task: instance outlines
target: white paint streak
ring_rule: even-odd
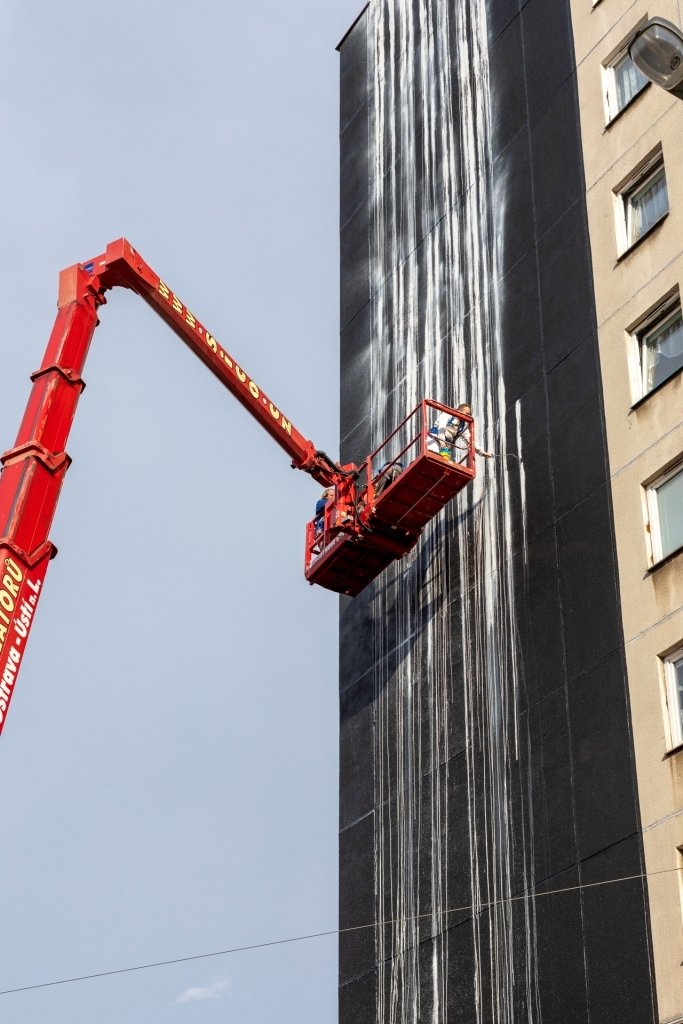
[[[502,901],[513,894],[513,851],[518,886],[531,887],[533,862],[532,797],[528,771],[519,771],[520,759],[528,758],[528,726],[519,734],[520,665],[514,588],[512,499],[517,499],[522,527],[520,571],[526,568],[526,501],[521,444],[521,416],[515,408],[517,459],[502,458],[480,463],[476,482],[430,525],[420,546],[375,586],[376,832],[377,919],[397,922],[378,931],[379,1024],[440,1024],[447,1019],[455,973],[449,963],[448,908],[454,903],[453,860],[458,860],[457,904],[465,904],[462,885],[468,873],[475,913],[470,923],[475,965],[466,991],[474,990],[474,1022],[540,1022],[537,994],[534,901],[525,901],[521,914]],[[473,406],[479,443],[500,453],[508,451],[498,288],[501,262],[506,183],[492,172],[486,23],[483,0],[373,0],[368,11],[371,120],[370,133],[373,446],[424,396],[452,404],[468,400]],[[468,802],[455,818],[452,801],[457,781]]]

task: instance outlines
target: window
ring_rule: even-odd
[[[660,221],[665,217],[669,209],[667,184],[661,148],[652,155],[624,182],[615,191],[617,222],[617,233],[620,252],[623,254]]]
[[[681,307],[680,295],[676,293],[660,305],[658,309],[632,331],[636,341],[637,359],[637,379],[634,391],[636,400],[640,399],[671,377],[683,367],[683,319]]]
[[[638,70],[626,51],[622,50],[603,67],[603,74],[605,97],[606,119],[608,123],[614,119],[648,83],[648,79]]]
[[[683,546],[683,467],[681,463],[647,487],[646,492],[652,563],[656,563]]]
[[[662,660],[666,704],[668,715],[670,749],[683,745],[683,647]]]
[[[663,163],[660,163],[644,180],[623,196],[626,222],[626,238],[627,246],[631,246],[663,217],[668,211],[668,193]]]

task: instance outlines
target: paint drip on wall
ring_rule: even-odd
[[[539,1021],[533,901],[509,902],[513,893],[530,887],[533,861],[532,794],[525,786],[528,738],[518,716],[522,667],[518,647],[513,551],[521,548],[526,566],[525,494],[519,405],[513,409],[509,428],[502,368],[499,280],[506,187],[493,171],[486,17],[483,0],[372,0],[368,12],[368,56],[370,104],[370,153],[373,447],[425,396],[453,406],[466,401],[473,407],[478,443],[498,457],[478,462],[477,479],[428,528],[418,549],[384,575],[373,599],[375,662],[375,847],[378,920],[392,922],[377,931],[380,1024],[436,1024],[446,1020],[449,1000],[464,998],[474,1007],[473,1021]],[[470,929],[475,956],[469,977],[462,977],[448,952],[454,926]]]

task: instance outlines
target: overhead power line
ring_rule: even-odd
[[[670,868],[646,873],[642,873],[540,892],[523,894],[485,903],[466,905],[438,912],[431,911],[406,917],[373,922],[339,929],[334,929],[223,949],[215,951],[103,971],[1,990],[0,996],[30,991],[108,977],[228,955],[356,932],[439,916],[444,917],[457,913],[469,912],[476,914],[510,903],[559,895],[627,882],[647,879],[655,876],[682,872],[683,868]]]

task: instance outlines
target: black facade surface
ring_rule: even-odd
[[[515,573],[519,620],[522,633],[522,654],[525,666],[525,688],[523,696],[527,707],[533,707],[561,689],[564,693],[566,678],[563,645],[563,621],[557,573],[557,548],[555,530],[551,528],[529,540],[525,575],[524,553],[520,552],[515,556]]]
[[[340,183],[340,225],[347,225],[357,210],[367,205],[368,191],[368,144],[366,111],[361,107],[344,128],[344,148],[347,154],[341,166]]]
[[[351,426],[342,442],[341,458],[344,463],[357,462],[369,451],[370,442],[369,429],[369,413],[357,401],[357,396],[363,393],[370,375],[370,353],[367,343],[370,327],[370,310],[368,302],[342,330],[340,338],[341,362],[344,369],[341,379],[341,403],[346,409],[358,408],[359,421]],[[353,437],[354,429],[359,436]]]
[[[365,927],[375,919],[375,883],[373,837],[373,814],[368,815],[342,830],[340,836],[340,981],[341,985],[372,971],[376,960],[376,946],[374,929]]]
[[[535,823],[535,835],[541,839],[534,846],[534,876],[537,883],[570,868],[577,860],[577,846],[574,822],[575,818],[571,767],[569,725],[564,688],[559,688],[548,697],[533,706],[529,712],[531,748],[534,752],[531,768],[534,788],[534,809],[538,819]]]
[[[585,304],[585,295],[591,292],[591,267],[584,255],[589,251],[588,231],[584,203],[580,201],[570,207],[539,241],[538,249],[539,271],[539,288],[544,331],[545,365],[550,370],[577,347],[596,328],[593,307]]]
[[[633,940],[647,929],[647,899],[642,880],[632,878],[642,872],[642,849],[640,836],[635,836],[614,844],[581,865],[581,878],[586,887],[582,893],[583,905],[587,987],[590,1019],[616,1024],[626,1020],[658,1020],[654,998],[654,984],[649,975],[650,965],[640,942]],[[628,880],[614,882],[611,886],[595,885],[607,878]]]
[[[565,514],[557,521],[558,565],[563,616],[567,675],[570,682],[578,675],[592,668],[607,655],[623,647],[613,553],[609,543],[611,526],[610,508],[607,485],[605,484]],[[635,777],[632,768],[628,777]]]
[[[375,971],[340,986],[339,1007],[339,1019],[343,1021],[352,1021],[356,1024],[376,1024],[377,1018],[376,1004],[377,1000],[377,976]]]
[[[436,998],[443,1022],[467,1024],[528,1019],[543,1024],[656,1021],[645,893],[639,881],[580,888],[644,871],[618,598],[569,0],[483,0],[487,15],[494,132],[491,150],[494,179],[507,185],[500,288],[507,436],[513,438],[519,421],[526,483],[526,519],[519,492],[512,493],[512,562],[521,665],[515,720],[500,723],[517,736],[517,760],[495,767],[505,778],[512,841],[510,890],[515,949],[509,965],[513,1006],[505,1019],[492,1011],[489,980],[499,968],[486,949],[490,909],[474,909],[467,822],[474,821],[480,861],[494,868],[485,847],[489,825],[476,797],[489,751],[467,729],[460,622],[462,603],[475,600],[471,575],[460,578],[458,552],[472,541],[471,523],[446,509],[442,542],[448,555],[449,657],[442,678],[448,713],[441,760],[428,754],[433,700],[413,642],[400,634],[399,577],[375,583],[354,600],[342,598],[340,608],[340,928],[365,924],[395,909],[397,864],[386,854],[392,869],[380,880],[376,868],[377,820],[396,821],[398,747],[396,673],[412,657],[417,727],[411,741],[420,754],[412,864],[420,912],[429,915],[433,908],[434,830],[442,829],[449,908],[438,936],[428,915],[413,926],[401,956],[413,958],[419,993],[403,992],[391,1011],[392,992],[380,991],[383,964],[395,955],[391,928],[347,933],[340,940],[340,1023],[431,1020]],[[341,44],[341,460],[360,461],[371,448],[371,185],[367,146],[370,112],[367,12]],[[423,290],[427,263],[419,243],[401,254]],[[434,993],[431,968],[436,958],[448,963],[446,991]],[[428,548],[420,550],[412,587],[432,570]],[[396,423],[405,412],[401,380],[391,380]],[[383,650],[376,645],[377,616],[383,616]],[[447,333],[455,313],[444,304],[442,322]],[[390,311],[397,298],[386,280],[386,305]],[[436,225],[444,211],[437,204],[426,221]],[[388,789],[392,799],[378,806],[375,794]],[[416,146],[422,136],[417,97]],[[399,74],[401,53],[386,74]],[[536,836],[530,853],[527,828]]]
[[[550,370],[547,377],[548,419],[552,465],[561,467],[562,471],[554,477],[555,502],[557,513],[561,516],[596,491],[604,481],[604,460],[595,458],[597,438],[599,451],[602,432],[602,416],[599,387],[599,369],[597,359],[597,336],[592,333],[562,361]]]
[[[525,51],[530,55],[525,64],[526,88],[530,120],[534,121],[553,103],[555,95],[575,71],[572,47],[567,45],[567,40],[571,38],[570,10],[568,4],[563,3],[549,4],[543,0],[526,0],[521,13]],[[568,145],[572,150],[571,137],[567,136]]]
[[[492,44],[504,30],[510,22],[519,15],[521,5],[520,0],[486,0],[485,4],[487,27],[489,40]]]
[[[580,859],[585,859],[638,832],[638,820],[635,790],[626,791],[623,780],[624,751],[629,745],[627,710],[622,651],[617,651],[604,659],[584,675],[572,681],[568,688],[568,705],[571,735],[577,835]],[[620,800],[610,799],[613,793],[620,793]]]
[[[544,365],[543,336],[541,328],[541,308],[538,281],[537,252],[533,248],[519,260],[502,281],[501,294],[503,306],[510,323],[519,325],[519,329],[510,332],[506,349],[506,393],[512,403],[527,395],[531,387],[542,382],[545,369]],[[526,416],[521,420],[526,427]]]
[[[340,828],[344,829],[372,811],[374,806],[374,773],[373,728],[374,679],[371,671],[367,673],[340,693],[340,716],[347,724],[345,742],[340,754],[342,762],[339,770],[346,783],[340,791]]]
[[[536,383],[529,378],[526,392],[517,400],[521,414],[521,432],[527,495],[533,495],[533,501],[527,501],[525,532],[521,511],[521,505],[515,493],[513,497],[515,515],[513,525],[516,549],[520,547],[526,531],[527,542],[531,542],[538,536],[554,526],[555,518],[555,503],[554,480],[551,468],[551,455],[548,423],[546,382],[545,375]],[[510,409],[508,413],[508,430],[514,430],[515,410]],[[506,360],[506,374],[510,362]],[[513,345],[519,345],[516,339]]]
[[[521,18],[515,17],[492,43],[489,52],[490,60],[497,70],[492,86],[493,144],[493,154],[496,158],[527,125],[527,105],[524,84],[524,65]]]
[[[494,177],[507,183],[504,223],[505,232],[502,261],[503,278],[516,268],[521,259],[534,251],[536,234],[534,218],[533,190],[529,130],[526,126],[494,159]],[[524,330],[524,319],[514,326],[514,330]]]
[[[540,994],[540,1021],[555,1021],[570,1020],[579,1024],[589,1024],[588,999],[588,991],[584,957],[585,939],[581,896],[578,887],[580,883],[579,870],[575,867],[549,878],[537,886],[538,894],[534,906],[540,939],[538,949],[538,971],[544,981]]]
[[[578,123],[578,102],[575,75],[564,82],[548,104],[530,124],[534,197],[534,218],[538,236],[542,237],[574,204],[582,201],[585,194],[581,155],[570,136],[557,130],[558,124]]]
[[[358,206],[340,230],[340,255],[342,264],[348,267],[344,283],[341,289],[341,324],[344,329],[370,300],[368,271],[369,257],[366,210]]]
[[[473,1018],[472,1008],[475,1004],[476,996],[475,986],[474,951],[471,922],[467,921],[450,929],[448,933],[448,950],[449,966],[447,1000],[447,1014],[445,1018],[451,1024],[470,1024]]]
[[[343,41],[340,48],[340,132],[344,132],[345,128],[358,112],[367,109],[368,68],[367,57],[367,19],[362,15]]]

